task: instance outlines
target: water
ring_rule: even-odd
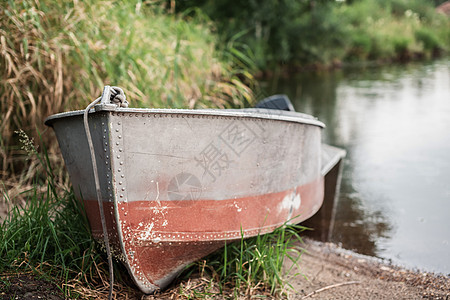
[[[344,248],[355,250],[360,253],[381,257],[402,265],[446,274],[450,274],[450,59],[431,63],[379,68],[347,69],[331,73],[294,75],[288,79],[279,79],[265,85],[264,89],[273,93],[283,93],[289,96],[297,110],[316,116],[327,125],[324,135],[324,142],[339,146],[347,150],[340,196],[337,205],[336,218],[330,241],[341,243]]]

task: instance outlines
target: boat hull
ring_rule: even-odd
[[[321,136],[323,124],[302,114],[290,113],[275,114],[267,110],[226,111],[220,110],[146,110],[97,107],[96,111],[89,114],[89,125],[92,136],[100,181],[100,187],[110,242],[114,253],[127,267],[131,276],[142,291],[150,293],[163,288],[188,264],[224,246],[225,242],[270,232],[286,223],[299,223],[311,217],[321,206],[324,196],[324,181]],[[102,233],[90,155],[84,131],[81,113],[73,112],[50,117],[45,123],[54,127],[77,198],[84,202],[94,236],[101,241]]]

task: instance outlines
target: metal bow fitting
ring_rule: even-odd
[[[119,87],[113,86],[111,86],[110,91],[111,91],[110,102],[119,106],[120,107],[127,108],[129,104],[129,103],[126,99],[126,97],[123,90]]]

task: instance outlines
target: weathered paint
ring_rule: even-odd
[[[173,270],[178,269],[224,246],[225,241],[240,239],[242,235],[249,237],[270,232],[284,224],[288,220],[292,223],[298,223],[312,216],[323,198],[323,181],[320,177],[318,180],[292,190],[273,194],[231,199],[221,201],[211,200],[201,200],[191,201],[190,205],[181,206],[175,201],[150,202],[146,201],[134,201],[128,204],[126,212],[120,209],[124,203],[118,203],[120,224],[119,229],[123,234],[123,243],[126,249],[133,249],[133,256],[126,252],[127,259],[134,268],[129,267],[131,273],[147,292],[151,292],[146,286],[164,288],[164,283],[170,283],[170,279]],[[98,215],[98,204],[96,200],[85,200],[85,205],[88,211],[94,236],[101,239],[102,231],[101,224]],[[301,198],[305,199],[300,206],[297,200]],[[104,210],[113,211],[112,204]],[[164,215],[158,207],[164,207]],[[241,211],[235,208],[237,203]]]
[[[184,266],[223,246],[225,242],[251,236],[270,232],[287,222],[298,223],[310,217],[320,208],[324,194],[321,152],[321,123],[302,114],[288,113],[270,114],[267,110],[244,111],[211,110],[205,111],[171,110],[104,109],[100,107],[89,118],[101,183],[101,190],[109,235],[114,252],[127,267],[131,276],[142,291],[149,293],[165,287]],[[80,113],[73,112],[50,117],[47,123],[54,127],[77,197],[84,202],[94,236],[100,239],[102,231],[90,164],[90,159]]]

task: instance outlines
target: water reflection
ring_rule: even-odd
[[[272,81],[265,89],[271,93],[286,93],[293,101],[296,109],[316,116],[328,125],[324,133],[324,141],[347,149],[340,197],[338,203],[334,229],[331,236],[332,241],[339,242],[345,247],[365,254],[381,256],[406,265],[441,272],[450,273],[450,91],[450,60],[445,60],[430,64],[342,70],[332,73],[302,74],[286,79]]]

